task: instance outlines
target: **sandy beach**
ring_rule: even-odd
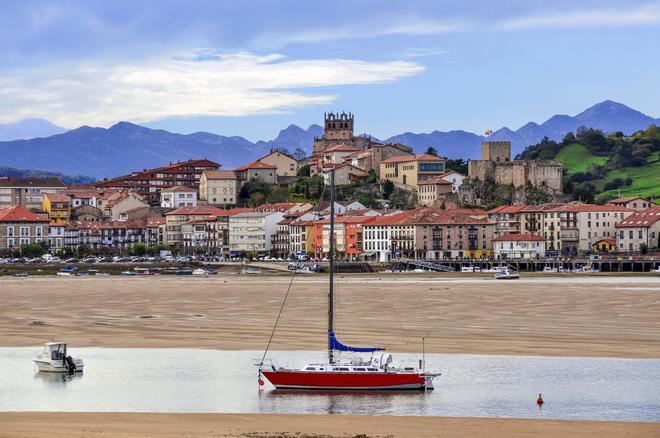
[[[134,437],[189,437],[194,436],[272,438],[374,438],[394,437],[409,438],[442,437],[451,438],[485,436],[493,438],[540,436],[547,438],[584,437],[622,437],[635,438],[660,436],[660,423],[533,420],[476,418],[412,417],[384,417],[341,415],[330,416],[308,415],[241,414],[136,414],[106,413],[102,414],[86,413],[0,413],[0,437],[25,438],[46,436],[55,432],[67,437],[101,437],[105,438]]]
[[[507,354],[660,358],[660,277],[535,277],[514,282],[500,282],[489,279],[459,279],[455,277],[372,274],[338,275],[337,282],[337,329],[344,341],[357,345],[381,345],[392,351],[421,351],[421,338],[426,335],[426,351],[438,353]],[[66,278],[60,277],[0,278],[0,328],[2,346],[35,346],[53,338],[63,338],[73,346],[139,347],[174,347],[260,350],[264,348],[290,280],[289,276],[259,276],[220,275],[204,278],[162,276],[143,278],[128,277]],[[319,350],[325,348],[327,276],[299,276],[290,293],[272,346],[273,350]]]

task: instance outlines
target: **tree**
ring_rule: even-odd
[[[362,193],[358,196],[357,200],[362,204],[367,207],[371,208],[375,201],[374,195],[368,192],[366,193]]]
[[[92,249],[89,245],[85,244],[82,244],[78,246],[77,251],[78,256],[82,258],[86,257],[92,254]]]
[[[297,174],[298,177],[309,177],[310,175],[310,165],[306,165],[302,166],[298,169]]]
[[[640,254],[645,255],[648,253],[648,247],[645,243],[641,243],[643,244],[640,244]]]
[[[263,193],[259,192],[255,192],[250,195],[249,200],[249,205],[252,207],[257,207],[265,203],[266,199],[266,197]]]
[[[293,154],[293,157],[298,161],[303,160],[305,157],[306,159],[307,154],[304,150],[300,148],[296,148]]]
[[[145,255],[146,253],[147,248],[145,244],[140,242],[133,244],[132,251],[133,255],[141,257]]]
[[[271,189],[271,185],[267,183],[261,178],[253,178],[246,182],[245,182],[241,188],[240,194],[240,198],[245,199],[251,199],[253,194],[258,193],[263,195],[264,199],[270,193]]]
[[[447,169],[452,170],[461,174],[467,175],[468,171],[468,166],[467,162],[463,159],[448,159],[445,164]]]
[[[383,196],[385,199],[389,199],[391,195],[394,191],[395,187],[393,182],[389,180],[387,180],[382,183]]]
[[[429,146],[426,151],[425,154],[431,155],[434,156],[438,156],[438,152],[437,151],[434,147],[430,146]]]
[[[374,169],[369,169],[368,175],[366,180],[368,184],[369,183],[374,183],[378,181],[378,177]]]
[[[42,243],[33,243],[31,244],[26,244],[21,246],[21,254],[25,257],[35,258],[36,257],[40,257],[47,252],[48,248]]]
[[[573,132],[569,132],[564,136],[562,141],[562,145],[567,145],[577,143],[577,139],[574,134]]]

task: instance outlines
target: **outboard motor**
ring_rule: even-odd
[[[74,373],[77,367],[72,357],[71,356],[67,356],[65,361],[66,363],[67,369],[69,373]]]

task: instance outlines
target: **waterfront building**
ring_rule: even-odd
[[[499,236],[493,239],[495,257],[499,259],[533,259],[545,257],[545,239],[535,234],[525,233],[518,233]]]
[[[652,207],[645,210],[639,211],[629,216],[615,225],[616,231],[616,245],[619,252],[639,252],[644,244],[647,249],[655,250],[660,247],[660,207]]]
[[[277,223],[283,220],[284,215],[280,212],[257,212],[255,211],[236,214],[229,217],[229,246],[230,254],[238,255],[242,251],[264,254],[269,253],[272,249],[272,237],[277,231]]]
[[[17,252],[24,245],[36,243],[45,243],[48,236],[48,231],[49,219],[44,215],[37,214],[20,205],[14,205],[0,210],[0,250],[6,253],[10,253]]]

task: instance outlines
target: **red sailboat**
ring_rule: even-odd
[[[329,274],[328,313],[328,361],[324,363],[314,363],[308,364],[299,369],[278,368],[274,365],[265,370],[263,358],[259,365],[260,384],[262,376],[278,389],[334,390],[433,390],[433,378],[440,375],[426,372],[424,360],[420,361],[419,367],[399,367],[392,365],[392,354],[378,353],[384,348],[363,348],[344,345],[335,336],[333,323],[334,317],[333,284],[334,277],[334,207],[335,201],[334,168],[330,174],[331,185],[330,204]],[[334,354],[337,352],[372,353],[369,359],[353,356],[347,361],[337,361]]]

